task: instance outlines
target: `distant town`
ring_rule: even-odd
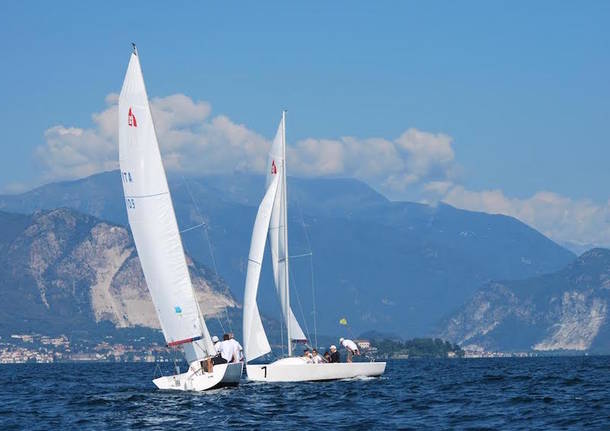
[[[173,356],[172,351],[166,347],[153,342],[144,343],[144,338],[135,340],[134,344],[112,343],[112,337],[107,337],[108,341],[94,342],[79,341],[72,342],[64,335],[54,337],[37,334],[13,334],[8,337],[0,337],[0,364],[15,363],[42,363],[88,361],[105,362],[167,362],[172,360]]]
[[[135,339],[131,342],[114,342],[110,335],[103,341],[70,341],[66,335],[52,336],[37,334],[10,334],[12,335],[0,337],[0,364],[23,363],[45,363],[91,361],[100,362],[169,362],[174,360],[175,352],[165,346],[142,337]],[[458,346],[439,339],[424,338],[404,341],[357,339],[356,341],[364,357],[379,359],[409,359],[426,357],[443,358],[483,358],[506,357],[522,357],[537,356],[532,352],[490,352],[479,349],[463,349]]]

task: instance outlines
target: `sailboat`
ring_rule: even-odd
[[[235,363],[212,365],[211,357],[215,355],[215,350],[193,290],[158,144],[137,50],[134,43],[132,52],[119,99],[118,116],[120,169],[128,218],[141,265],[166,342],[169,347],[182,348],[184,356],[189,366],[187,372],[158,378],[152,381],[160,389],[190,390],[197,391],[239,384],[244,363]]]
[[[249,254],[245,287],[243,315],[243,336],[247,375],[249,380],[275,382],[319,381],[350,378],[362,376],[380,376],[385,370],[386,362],[365,362],[309,364],[300,357],[293,357],[293,342],[306,342],[306,338],[290,306],[287,212],[285,115],[285,110],[270,150],[267,165],[266,192],[259,206],[253,229]],[[256,300],[267,236],[269,240],[275,287],[281,304],[283,322],[285,323],[288,355],[269,364],[251,364],[250,362],[272,351],[262,323]]]

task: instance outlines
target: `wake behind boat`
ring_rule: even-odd
[[[246,369],[249,380],[275,382],[319,381],[352,378],[362,376],[380,376],[385,370],[386,362],[359,362],[311,364],[299,357],[292,357],[292,342],[305,342],[306,338],[290,306],[286,181],[285,156],[286,152],[285,133],[285,112],[284,112],[269,154],[267,168],[267,188],[258,210],[253,229],[249,255],[244,296],[243,328],[244,351],[246,359]],[[267,235],[269,240],[275,287],[280,300],[283,318],[286,326],[287,336],[288,356],[269,364],[252,364],[248,363],[272,351],[271,350],[261,319],[256,300]]]
[[[200,391],[223,386],[234,386],[239,383],[243,368],[243,362],[212,365],[212,358],[216,352],[195,296],[192,285],[156,136],[137,51],[134,46],[119,99],[118,119],[119,129],[119,156],[122,181],[129,222],[145,279],[155,307],[167,345],[171,347],[181,347],[189,367],[187,372],[155,379],[154,384],[161,389],[188,390]]]

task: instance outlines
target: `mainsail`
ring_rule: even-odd
[[[267,169],[267,188],[276,176],[280,178],[271,216],[269,231],[269,238],[275,285],[281,304],[283,316],[286,323],[290,340],[304,341],[306,338],[290,306],[289,281],[289,269],[287,225],[286,179],[285,160],[286,147],[285,137],[285,114],[284,112],[269,153]]]
[[[198,358],[215,351],[197,304],[187,266],[154,127],[138,55],[134,46],[119,99],[118,119],[119,123],[119,155],[122,180],[129,222],[144,274],[168,346],[184,345],[188,361],[189,357]],[[206,351],[194,354],[195,346]]]

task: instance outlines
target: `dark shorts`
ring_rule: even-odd
[[[212,358],[212,364],[214,365],[223,364],[227,363],[227,360],[226,360],[219,355]]]

